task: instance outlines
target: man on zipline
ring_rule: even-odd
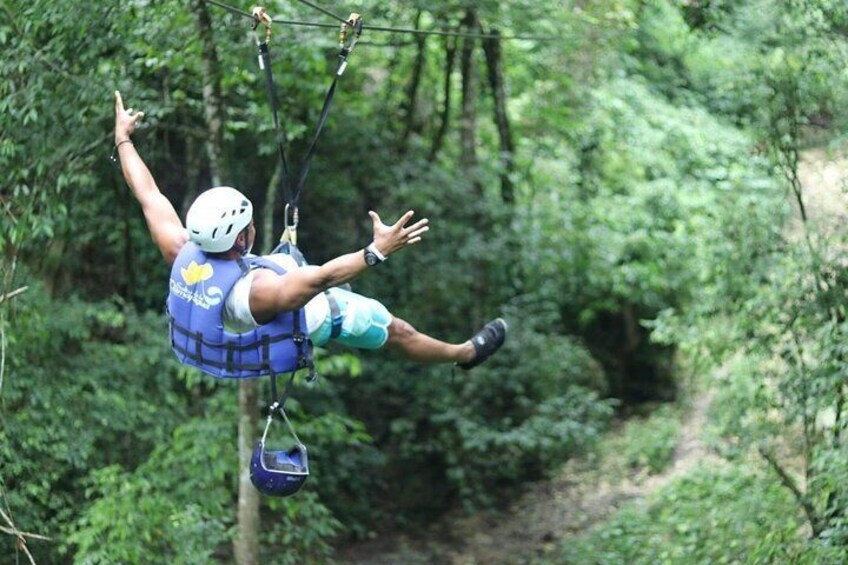
[[[455,363],[463,369],[470,369],[482,363],[500,348],[506,338],[507,324],[499,318],[489,322],[468,341],[458,344],[443,342],[420,332],[407,322],[390,314],[381,302],[338,288],[398,250],[418,242],[429,229],[427,218],[409,225],[414,211],[407,211],[394,225],[385,225],[374,211],[368,212],[373,222],[373,241],[364,249],[337,257],[320,266],[299,267],[288,254],[276,254],[261,258],[249,255],[256,236],[250,200],[231,187],[216,187],[200,194],[188,210],[185,228],[172,205],[159,190],[149,170],[135,149],[130,138],[144,113],[124,109],[120,93],[115,91],[115,142],[124,177],[142,208],[150,234],[169,265],[173,266],[168,307],[184,314],[172,314],[172,326],[183,318],[203,319],[204,310],[223,301],[220,321],[209,321],[208,326],[220,326],[231,335],[254,331],[275,323],[282,313],[304,310],[307,335],[315,345],[321,346],[331,340],[356,348],[374,349],[387,345],[414,362]],[[209,287],[205,296],[187,288],[184,283],[193,284],[213,277],[212,264],[219,270],[241,268],[229,288]],[[200,335],[193,344],[199,353],[204,338]],[[175,280],[174,271],[182,272],[183,281]]]

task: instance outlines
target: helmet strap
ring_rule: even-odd
[[[240,245],[238,242],[238,236],[232,249],[238,252],[241,256],[245,256],[250,252],[252,248],[252,244],[248,246],[249,245]],[[249,232],[250,224],[239,233],[240,237],[243,233],[246,243],[249,236]]]

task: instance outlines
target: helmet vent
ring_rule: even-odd
[[[217,226],[212,232],[211,237],[213,239],[217,238],[216,237],[216,234],[218,230]]]
[[[228,227],[226,233],[225,231],[225,235],[229,235],[232,231],[233,227],[233,224],[230,224]]]

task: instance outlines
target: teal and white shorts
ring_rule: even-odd
[[[333,325],[332,307],[318,328],[310,333],[310,338],[316,346],[322,346],[331,341],[355,348],[364,349],[377,349],[384,345],[388,338],[388,327],[392,321],[392,317],[388,310],[378,301],[340,288],[332,288],[327,291],[329,300],[334,301],[338,308],[338,316],[341,320],[340,329],[336,337],[332,337]]]

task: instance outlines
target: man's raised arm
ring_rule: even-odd
[[[122,172],[135,197],[141,205],[151,237],[169,265],[173,263],[177,255],[188,240],[188,235],[171,203],[159,190],[151,173],[135,149],[130,138],[137,125],[144,116],[143,112],[133,112],[131,107],[125,111],[120,93],[115,90],[115,142],[120,159]]]
[[[292,310],[303,307],[312,297],[332,287],[339,286],[350,281],[372,265],[382,261],[391,254],[407,246],[418,242],[429,229],[428,220],[424,219],[407,226],[413,215],[413,211],[408,211],[393,225],[385,225],[374,211],[369,213],[373,222],[374,240],[366,249],[340,256],[316,268],[295,269],[282,275],[277,275],[265,269],[257,271],[251,288],[250,299],[250,307],[255,319],[261,323],[272,318],[279,312]],[[371,263],[367,258],[371,255]]]

